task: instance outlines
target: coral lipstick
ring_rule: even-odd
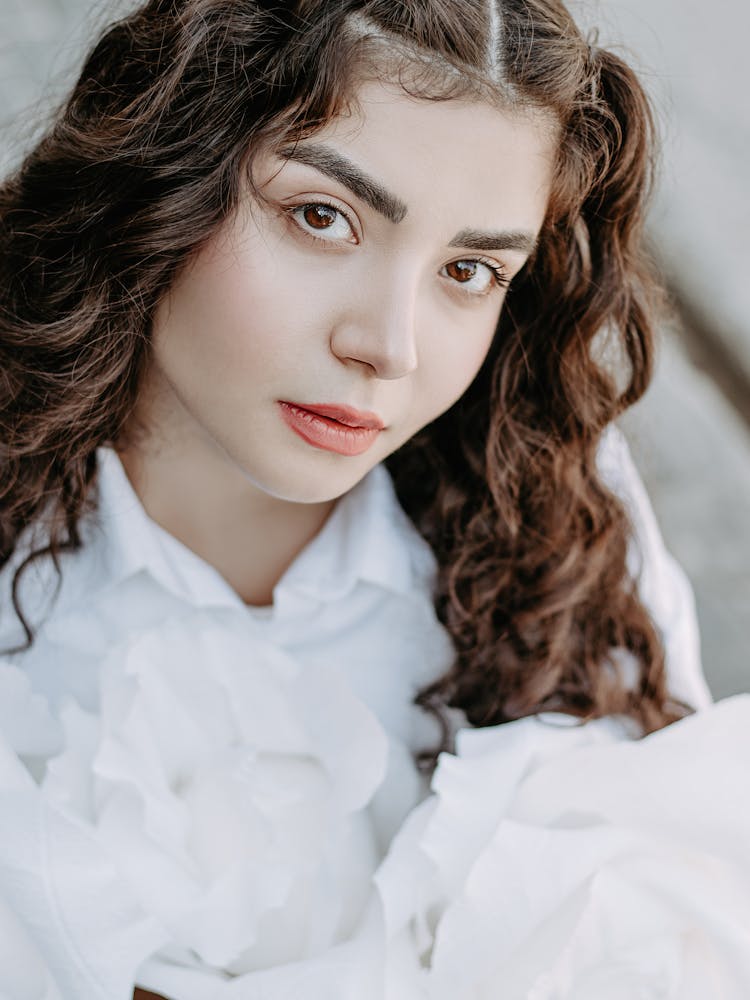
[[[305,406],[279,400],[281,415],[289,427],[309,444],[315,447],[348,456],[363,454],[373,443],[385,424],[374,413],[358,411],[348,407],[331,404],[309,404]]]

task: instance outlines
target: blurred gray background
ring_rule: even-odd
[[[750,689],[750,330],[750,200],[745,192],[750,174],[750,121],[746,84],[746,40],[750,32],[750,6],[743,0],[714,0],[709,8],[695,0],[572,0],[570,7],[583,25],[599,25],[601,43],[618,48],[638,69],[657,106],[664,142],[664,167],[651,223],[651,236],[675,302],[677,321],[664,330],[657,376],[646,398],[622,421],[651,496],[668,546],[684,566],[695,587],[702,635],[704,667],[715,698]],[[133,4],[127,0],[0,0],[0,174],[20,156],[42,115],[69,82],[88,40],[109,20]]]

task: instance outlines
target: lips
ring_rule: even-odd
[[[296,407],[337,421],[347,426],[380,430],[384,429],[384,424],[376,414],[368,411],[360,411],[348,406],[336,404],[309,404],[291,403]]]
[[[360,455],[371,446],[385,425],[376,414],[337,404],[300,404],[279,400],[281,415],[287,426],[310,445],[317,448],[348,456]]]

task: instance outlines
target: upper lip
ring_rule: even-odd
[[[385,426],[384,422],[374,412],[358,410],[352,407],[341,404],[303,404],[289,401],[290,405],[336,420],[348,426],[382,430]]]

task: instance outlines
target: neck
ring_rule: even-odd
[[[333,509],[335,500],[318,503],[296,503],[272,496],[257,487],[234,462],[213,443],[198,436],[172,437],[161,433],[158,441],[152,436],[139,435],[137,442],[118,446],[118,453],[129,480],[149,517],[217,570],[248,605],[265,606],[272,604],[274,586],[298,554],[320,530]]]

